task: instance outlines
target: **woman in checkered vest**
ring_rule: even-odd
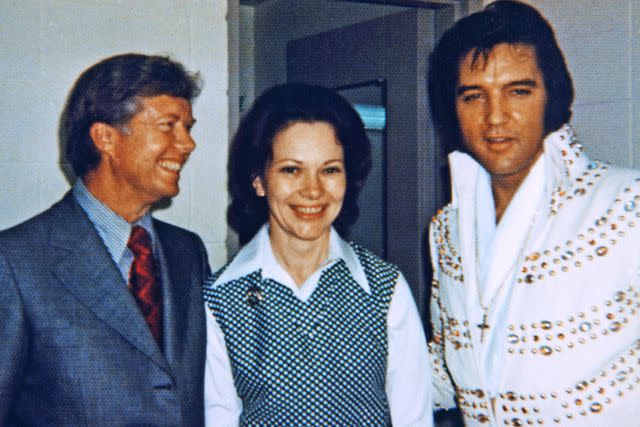
[[[205,381],[205,409],[207,426],[432,426],[431,372],[422,327],[408,284],[397,268],[356,244],[341,239],[358,217],[357,198],[371,166],[370,144],[360,117],[347,101],[330,89],[300,84],[274,86],[259,97],[244,118],[231,146],[228,166],[231,201],[228,211],[228,223],[238,234],[243,247],[233,260],[210,278],[205,285],[208,336]]]

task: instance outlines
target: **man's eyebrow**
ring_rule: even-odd
[[[509,82],[504,86],[508,87],[521,86],[529,87],[533,88],[538,87],[538,82],[533,79],[523,79],[521,80],[517,80]],[[468,91],[475,90],[480,90],[482,86],[476,85],[460,85],[456,91],[456,95],[460,95]]]
[[[456,95],[460,95],[464,93],[465,92],[472,90],[479,90],[480,88],[480,86],[476,85],[461,85],[460,87],[459,85],[456,91]]]
[[[179,115],[175,113],[171,112],[166,112],[168,113],[162,113],[157,116],[157,119],[179,119]]]
[[[170,112],[166,112],[168,113],[160,114],[157,119],[167,119],[180,120],[182,116],[178,113]],[[191,123],[195,123],[197,119],[193,118],[189,118],[184,121]]]
[[[507,87],[520,86],[525,86],[534,88],[538,86],[538,82],[536,80],[532,79],[521,79],[523,80],[518,80],[510,82],[506,85]]]

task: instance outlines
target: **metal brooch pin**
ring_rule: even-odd
[[[257,306],[264,298],[260,290],[256,285],[252,285],[249,289],[247,293],[247,302],[253,307]]]

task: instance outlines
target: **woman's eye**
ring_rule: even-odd
[[[287,167],[283,167],[279,170],[282,170],[280,171],[286,174],[294,174],[298,172],[300,170],[296,167],[290,166],[285,166]]]
[[[330,174],[334,174],[341,173],[343,169],[337,166],[333,166],[325,169],[325,173]]]

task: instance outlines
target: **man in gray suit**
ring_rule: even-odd
[[[71,190],[48,210],[0,234],[0,425],[203,425],[203,386],[205,321],[200,283],[209,273],[206,251],[198,235],[152,218],[149,212],[155,203],[178,194],[180,171],[195,146],[189,131],[195,122],[190,104],[200,91],[199,77],[186,71],[182,65],[165,57],[127,54],[105,59],[82,73],[72,90],[61,121],[60,132],[67,160],[78,179]]]

